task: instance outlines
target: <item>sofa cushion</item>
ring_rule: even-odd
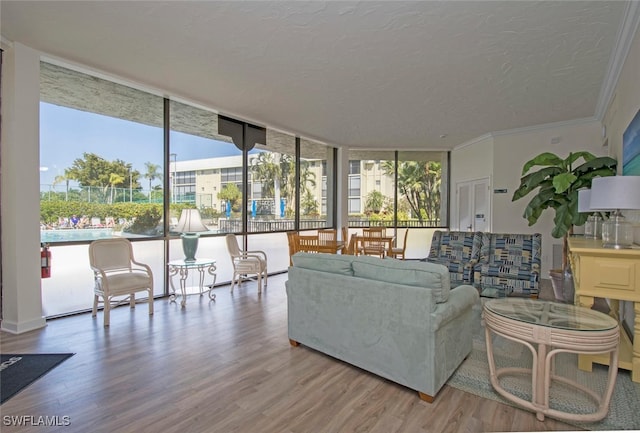
[[[442,303],[448,300],[450,288],[450,276],[447,268],[443,265],[416,261],[386,260],[375,257],[361,256],[357,256],[352,260],[353,275],[357,277],[393,283],[427,288],[433,291],[434,297],[437,303]]]
[[[355,256],[347,255],[343,255],[319,253],[314,253],[298,252],[292,256],[292,261],[294,266],[306,269],[316,270],[341,275],[353,276],[354,274],[352,267],[352,262]]]
[[[533,272],[531,266],[529,265],[512,266],[496,264],[478,264],[476,267],[476,272],[480,272],[481,275],[491,277],[516,279],[521,280],[530,280]]]

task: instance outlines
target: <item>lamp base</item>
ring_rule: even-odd
[[[602,218],[597,215],[590,215],[587,220],[584,226],[584,234],[585,238],[592,239],[600,239],[602,236]]]
[[[633,225],[625,220],[624,216],[619,214],[613,216],[608,220],[603,223],[603,231],[602,236],[604,248],[619,249],[624,249],[631,248],[634,240],[633,233]]]
[[[192,262],[196,261],[195,254],[197,250],[198,244],[198,240],[200,236],[198,233],[184,233],[181,235],[182,241],[183,251],[185,255],[185,262]]]

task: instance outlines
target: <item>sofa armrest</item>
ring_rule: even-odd
[[[436,309],[431,313],[432,317],[432,331],[435,331],[449,322],[456,319],[458,317],[465,311],[473,307],[473,305],[479,302],[479,295],[477,290],[473,287],[469,285],[460,285],[450,291],[448,301],[443,303],[436,304]]]

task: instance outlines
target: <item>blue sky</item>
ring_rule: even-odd
[[[81,158],[84,152],[94,153],[109,161],[120,159],[130,164],[142,174],[146,172],[145,163],[151,162],[162,167],[163,157],[163,128],[149,126],[106,116],[90,113],[46,103],[40,103],[40,184],[52,184],[55,177],[71,166],[76,158]],[[239,152],[228,143],[207,139],[177,132],[170,132],[171,152],[176,153],[177,161],[235,155]]]

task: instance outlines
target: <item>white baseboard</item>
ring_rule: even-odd
[[[30,321],[24,322],[12,322],[7,320],[3,320],[0,326],[0,330],[14,334],[19,334],[42,328],[47,326],[45,318],[41,317]]]

